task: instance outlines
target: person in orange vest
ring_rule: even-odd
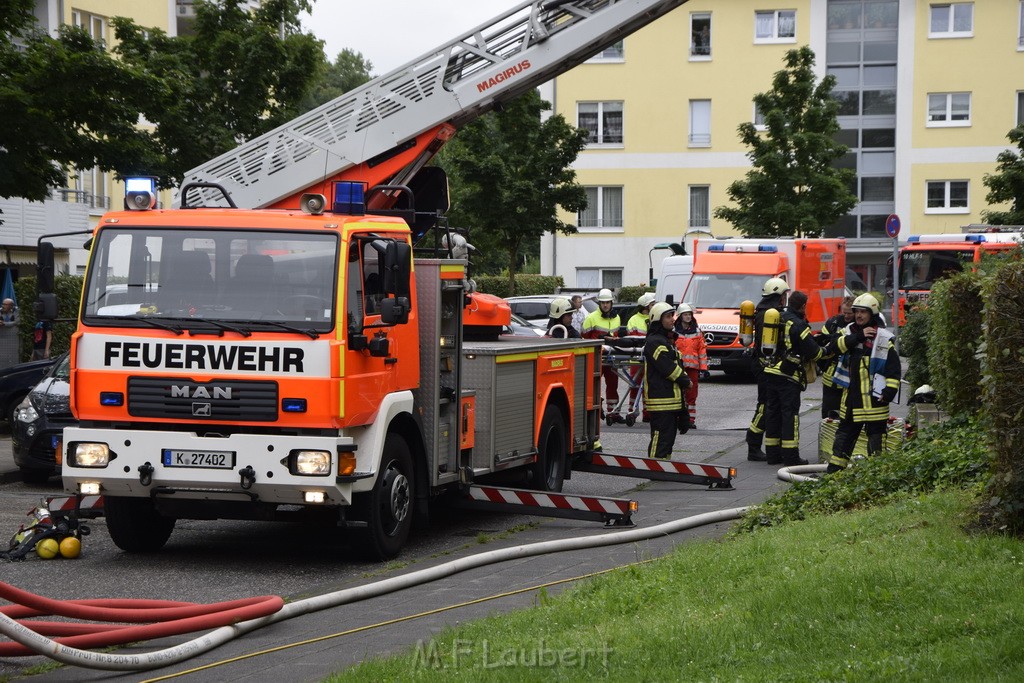
[[[688,408],[689,420],[689,429],[696,429],[696,402],[698,394],[698,383],[701,372],[708,370],[708,363],[705,338],[695,319],[692,306],[687,303],[683,303],[678,306],[675,330],[678,336],[675,342],[687,375],[690,380],[690,385],[686,391],[685,397]]]
[[[597,339],[614,338],[619,335],[619,329],[622,325],[619,316],[613,312],[613,296],[610,289],[605,288],[600,290],[597,298],[598,308],[589,314],[584,320],[581,332],[582,337],[588,339]],[[618,376],[614,368],[609,364],[602,364],[602,374],[605,384],[605,410],[601,413],[619,421],[624,421],[624,417],[617,414],[616,408],[619,399],[618,392]]]
[[[648,329],[648,317],[651,306],[655,303],[656,298],[654,293],[648,292],[640,296],[637,301],[637,312],[629,320],[626,325],[626,336],[646,337]],[[629,392],[629,411],[632,412],[634,407],[638,404],[638,399],[644,376],[644,365],[640,362],[629,370],[631,381]],[[649,422],[649,415],[645,407],[642,412],[642,418],[644,422]]]

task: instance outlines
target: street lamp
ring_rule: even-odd
[[[649,251],[649,286],[654,289],[658,283],[654,276],[653,261],[653,251],[661,249],[670,249],[676,255],[686,255],[685,247],[681,244],[677,243],[664,242],[655,244]]]

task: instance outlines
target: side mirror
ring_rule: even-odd
[[[37,299],[33,306],[34,312],[38,320],[54,320],[57,316],[57,300],[54,291],[54,249],[51,242],[39,242],[37,252]]]
[[[411,271],[412,251],[410,245],[404,242],[394,241],[387,244],[384,255],[384,292],[398,298],[409,298],[411,289]]]
[[[33,310],[38,320],[53,320],[57,318],[58,311],[56,294],[52,292],[47,293],[39,293],[37,299],[33,305]]]
[[[407,324],[408,322],[411,306],[410,301],[408,297],[385,298],[381,303],[381,307],[380,314],[382,323],[388,325]]]

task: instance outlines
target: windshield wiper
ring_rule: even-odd
[[[149,317],[141,317],[136,315],[124,316],[102,315],[87,316],[91,320],[114,321],[123,321],[128,320],[144,322],[152,326],[167,330],[179,335],[183,334],[182,328],[155,320]]]
[[[253,320],[251,324],[262,324],[271,326],[291,332],[303,334],[308,336],[312,339],[319,339],[320,334],[314,330],[310,329],[302,329],[295,326],[273,321],[263,320]]]
[[[218,328],[222,334],[224,330],[234,332],[244,337],[251,337],[253,333],[249,330],[225,323],[215,319],[183,317],[170,318],[162,317],[163,320],[173,320],[184,324],[186,329],[190,335],[194,336],[201,333],[189,327],[189,323],[206,323]]]

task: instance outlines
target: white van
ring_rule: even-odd
[[[661,274],[657,281],[655,292],[657,301],[669,301],[675,305],[682,303],[682,296],[688,284],[692,274],[694,260],[692,255],[673,255],[667,257],[663,260]]]

